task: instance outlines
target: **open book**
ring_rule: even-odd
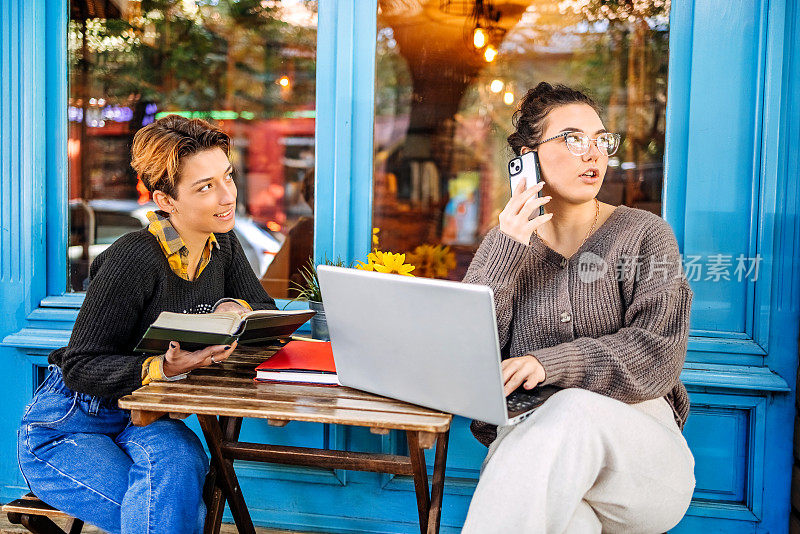
[[[161,312],[156,320],[147,330],[134,351],[161,354],[168,350],[170,341],[178,341],[182,350],[195,351],[210,345],[228,345],[237,340],[243,344],[264,342],[291,335],[294,331],[311,318],[316,313],[308,310],[257,310],[240,314],[233,312],[222,312],[202,314],[188,314],[169,312]]]

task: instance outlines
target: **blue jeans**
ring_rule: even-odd
[[[116,402],[71,391],[65,386],[60,368],[51,365],[49,374],[26,409],[18,433],[18,457],[21,470],[31,489],[42,501],[111,533],[179,534],[201,532],[206,512],[202,497],[202,489],[208,469],[208,458],[198,437],[180,421],[163,418],[143,427],[133,426],[129,412],[117,408]]]

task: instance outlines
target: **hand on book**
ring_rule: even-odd
[[[236,302],[227,301],[219,304],[213,311],[214,313],[219,312],[233,312],[241,314],[250,311],[247,308]]]
[[[181,350],[179,342],[173,341],[165,355],[163,370],[166,376],[170,377],[186,373],[194,369],[211,365],[222,362],[230,356],[235,349],[237,344],[235,341],[229,346],[217,345],[210,346],[200,350],[192,352]]]

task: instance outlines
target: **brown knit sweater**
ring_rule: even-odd
[[[656,214],[622,205],[616,208],[608,218],[585,242],[572,257],[566,258],[545,245],[537,235],[532,236],[529,246],[521,244],[494,228],[485,236],[463,281],[492,287],[494,294],[499,337],[504,358],[531,354],[540,361],[546,373],[545,384],[564,388],[579,387],[632,404],[664,396],[673,410],[677,424],[682,429],[689,412],[689,397],[679,378],[686,355],[693,292],[683,274],[677,242],[670,225]],[[496,438],[496,426],[474,420],[471,429],[477,439],[487,446]]]

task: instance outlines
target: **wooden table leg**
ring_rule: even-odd
[[[430,495],[428,485],[428,478],[423,449],[421,449],[419,441],[419,436],[417,431],[407,431],[407,436],[410,461],[411,461],[417,500],[421,534],[425,534],[428,530],[428,520],[430,508]]]
[[[431,495],[431,505],[428,518],[428,534],[437,534],[439,530],[441,514],[441,510],[444,488],[446,461],[449,437],[449,430],[442,433],[438,434],[437,438]]]
[[[255,534],[255,530],[242,494],[233,466],[233,462],[224,458],[221,447],[223,435],[219,420],[215,416],[198,414],[198,418],[210,451],[211,456],[217,470],[217,485],[221,487],[226,496],[239,533],[244,534]],[[241,423],[241,418],[238,423],[225,420],[226,433],[231,432],[238,434],[237,429]],[[208,520],[205,526],[208,527]]]
[[[206,506],[207,511],[203,530],[204,534],[219,534],[224,510],[225,499],[223,491],[218,482],[216,462],[212,462],[205,483],[203,491],[203,500]]]
[[[204,501],[206,502],[207,512],[204,529],[204,534],[219,534],[223,517],[225,504],[225,496],[219,480],[217,464],[213,460],[204,491]],[[241,430],[242,418],[238,418],[219,416],[219,422],[226,440],[237,441]]]

